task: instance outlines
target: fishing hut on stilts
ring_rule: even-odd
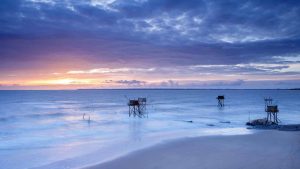
[[[264,98],[265,104],[265,111],[267,114],[267,123],[275,124],[279,124],[278,123],[279,120],[277,115],[279,111],[278,108],[278,106],[273,104],[272,101],[273,103],[273,99],[269,97],[270,98]]]
[[[224,107],[224,99],[225,99],[224,95],[220,95],[216,98],[218,101],[218,106],[220,107]]]
[[[130,100],[130,98],[128,103],[129,111],[129,117],[133,116],[136,117],[136,116],[141,118],[144,117],[148,117],[147,111],[146,108],[146,103],[147,99],[145,98],[137,98],[139,99]]]

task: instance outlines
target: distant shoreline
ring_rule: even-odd
[[[212,89],[206,89],[182,88],[107,88],[105,89],[25,89],[27,90],[19,89],[14,89],[0,90],[1,91],[76,91],[93,90],[300,90],[300,88],[281,89]]]
[[[77,90],[300,90],[300,88],[286,89],[201,89],[185,88],[131,88],[117,89],[111,88],[113,89],[74,89]]]

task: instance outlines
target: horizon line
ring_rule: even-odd
[[[89,90],[300,90],[300,88],[256,88],[258,89],[252,88],[247,88],[243,89],[235,88],[229,89],[231,88],[219,88],[221,89],[213,88],[209,88],[205,89],[201,88],[104,88],[100,89],[94,88],[96,89],[89,89],[84,88],[80,89],[0,89],[0,91],[72,91]]]

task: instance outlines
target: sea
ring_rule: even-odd
[[[0,168],[6,169],[41,168],[58,169],[81,168],[107,161],[137,150],[157,144],[161,144],[171,140],[202,136],[251,134],[256,131],[247,128],[245,124],[250,120],[266,117],[264,98],[271,97],[274,104],[278,105],[279,111],[278,116],[281,124],[300,124],[300,90],[201,90],[149,89],[145,90],[139,89],[127,89],[125,90],[32,90],[28,91],[20,90],[0,91]],[[146,98],[146,108],[142,118],[129,115],[128,99]],[[225,95],[225,107],[219,107],[216,97],[220,95]]]

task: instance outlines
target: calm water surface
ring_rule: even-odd
[[[170,139],[206,135],[216,135],[247,134],[252,131],[246,129],[244,123],[250,119],[265,117],[263,97],[270,97],[274,98],[274,103],[279,105],[279,117],[282,123],[288,124],[293,123],[300,123],[300,91],[292,90],[81,90],[73,91],[0,91],[0,167],[13,169],[38,167],[43,168],[76,168],[111,159],[127,152]],[[128,118],[127,98],[136,98],[138,97],[147,97],[147,104],[148,118]],[[225,108],[217,108],[216,95],[225,95]],[[83,114],[91,119],[90,123],[82,118]],[[185,121],[194,121],[191,124]]]

